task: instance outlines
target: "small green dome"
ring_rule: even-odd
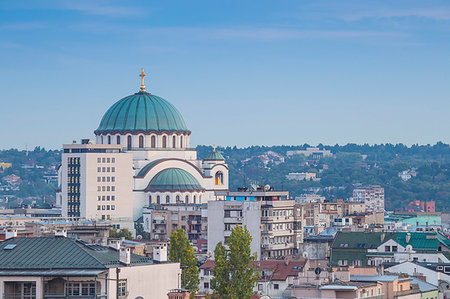
[[[179,168],[168,168],[158,173],[150,182],[145,191],[199,191],[204,189],[191,173]]]
[[[225,159],[222,154],[216,151],[214,151],[209,153],[208,153],[206,157],[205,156],[204,160],[225,160]]]
[[[95,132],[96,134],[109,133],[113,134],[118,133],[130,133],[144,132],[144,133],[165,131],[170,132],[181,132],[189,134],[190,132],[187,127],[181,114],[174,106],[164,99],[155,95],[142,91],[126,97],[118,101],[110,107],[104,115],[97,130]]]

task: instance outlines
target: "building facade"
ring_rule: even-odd
[[[190,133],[181,114],[174,106],[164,99],[146,91],[143,79],[145,75],[142,70],[140,91],[118,101],[107,110],[94,133],[95,141],[83,140],[81,144],[74,143],[63,146],[62,162],[58,172],[59,186],[56,198],[58,203],[62,208],[62,215],[69,218],[108,219],[118,228],[126,227],[133,230],[133,222],[142,216],[143,207],[153,203],[160,204],[192,203],[197,204],[216,199],[213,192],[228,189],[228,167],[223,156],[214,150],[202,160],[198,159],[196,150],[190,147]]]

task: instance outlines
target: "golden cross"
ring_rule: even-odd
[[[146,91],[145,88],[144,81],[144,77],[147,75],[144,73],[144,69],[142,67],[141,74],[139,75],[141,78],[141,83],[140,90],[141,92],[145,92]]]
[[[213,151],[215,152],[216,151],[215,146],[215,144],[213,144]]]

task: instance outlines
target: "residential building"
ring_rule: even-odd
[[[349,232],[339,231],[336,236],[331,247],[331,266],[364,266],[373,265],[378,266],[385,262],[419,261],[424,262],[450,262],[450,240],[441,233],[411,232],[413,233],[401,232]]]
[[[372,186],[354,188],[353,193],[353,201],[365,203],[366,211],[373,212],[384,212],[384,199],[385,201],[384,192],[384,188],[374,185]]]
[[[317,178],[316,177],[316,173],[307,173],[301,172],[303,173],[288,173],[290,174],[286,175],[286,179],[291,180],[304,181],[308,181],[312,180],[314,181],[321,180]]]
[[[284,298],[283,295],[284,291],[288,288],[288,286],[293,284],[294,280],[303,270],[307,261],[303,259],[301,260],[269,260],[254,262],[250,264],[255,266],[260,273],[260,279],[255,284],[253,291],[264,296],[270,296],[270,298]],[[208,294],[212,294],[212,291],[210,282],[213,277],[214,265],[214,261],[209,260],[199,267],[199,274],[200,280],[199,293]]]
[[[129,249],[116,249],[61,237],[57,238],[13,238],[0,243],[0,296],[5,299],[14,298],[81,298],[165,298],[170,290],[177,287],[179,276],[181,272],[179,263],[168,263],[163,260],[153,260],[146,257],[131,254]]]
[[[302,212],[300,207],[296,204],[294,200],[289,200],[289,193],[284,191],[272,191],[267,188],[267,190],[227,192],[217,192],[217,196],[225,198],[225,200],[212,201],[208,202],[208,251],[213,252],[218,242],[226,242],[226,240],[231,234],[231,230],[237,225],[246,226],[252,236],[251,251],[258,253],[258,258],[262,260],[280,258],[297,253],[298,244],[302,242],[303,237],[301,224]]]
[[[207,217],[206,204],[174,204],[156,205],[154,204],[143,208],[143,219],[144,231],[149,232],[152,240],[168,240],[172,231],[178,228],[182,228],[185,231],[188,238],[196,247],[199,240],[207,240]],[[207,250],[199,246],[198,251]]]
[[[288,157],[294,155],[303,155],[307,157],[311,157],[313,160],[317,160],[322,158],[325,157],[334,157],[334,155],[330,152],[332,151],[320,149],[316,147],[309,147],[305,150],[304,150],[287,151],[287,155]]]

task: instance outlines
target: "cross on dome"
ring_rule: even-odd
[[[144,83],[144,77],[147,75],[144,73],[144,69],[142,67],[141,74],[139,75],[141,78],[141,83],[140,90],[141,92],[145,92],[146,91]]]

